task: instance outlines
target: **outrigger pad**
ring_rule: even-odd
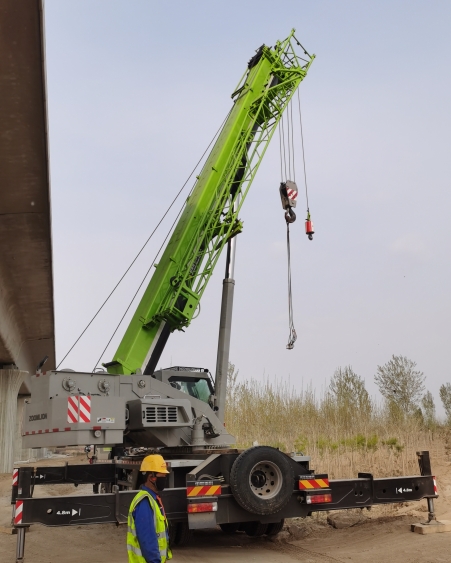
[[[440,521],[434,521],[415,524],[411,524],[411,531],[416,533],[423,534],[427,534],[447,532],[451,532],[451,520],[442,520]]]

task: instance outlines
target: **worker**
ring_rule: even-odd
[[[162,502],[158,494],[165,488],[168,471],[166,462],[161,455],[155,454],[144,457],[139,470],[143,473],[145,481],[140,490],[136,495],[130,505],[128,520],[127,546],[129,563],[164,563],[173,557],[169,545],[168,524]]]

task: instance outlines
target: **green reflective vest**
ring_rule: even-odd
[[[130,506],[128,518],[127,547],[129,563],[147,563],[142,554],[137,536],[133,513],[138,503],[147,498],[150,504],[154,517],[155,530],[157,535],[161,559],[161,563],[165,563],[167,560],[172,559],[172,553],[169,547],[168,525],[166,517],[162,512],[157,502],[150,493],[144,490],[140,490],[134,498]]]

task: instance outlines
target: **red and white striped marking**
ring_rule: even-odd
[[[79,396],[79,422],[86,423],[90,422],[91,418],[91,396]]]
[[[22,524],[23,516],[23,501],[19,500],[17,500],[15,505],[15,509],[14,524],[18,525]]]
[[[438,492],[437,485],[435,476],[433,478],[434,492],[437,496]]]
[[[48,429],[43,430],[45,431],[30,431],[32,432],[27,431],[22,435],[30,435],[41,434],[42,432],[46,433],[55,432],[61,432],[70,431],[73,429],[70,427],[65,427],[65,428],[58,429],[60,428]]]
[[[69,396],[68,400],[67,421],[70,423],[74,423],[78,422],[78,411],[79,405],[78,396]]]
[[[68,397],[67,421],[70,423],[87,423],[91,421],[91,396],[81,396],[72,396]]]
[[[287,194],[288,198],[292,200],[296,200],[296,199],[298,195],[298,191],[293,189],[288,188],[287,190]]]
[[[12,481],[12,486],[18,486],[18,480],[19,470],[15,468],[14,470],[13,468]]]

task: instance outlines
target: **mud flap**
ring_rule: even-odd
[[[189,529],[195,529],[214,528],[217,526],[216,517],[216,512],[206,512],[202,513],[192,513],[188,514],[188,519]]]

